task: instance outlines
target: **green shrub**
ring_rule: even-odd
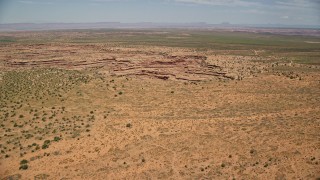
[[[47,149],[49,146],[51,141],[49,140],[45,140],[43,146],[42,144],[42,149]]]
[[[18,168],[21,170],[27,170],[28,169],[28,165],[27,164],[23,164]]]
[[[47,144],[43,144],[42,147],[42,149],[46,149],[50,146]]]
[[[59,142],[57,141],[61,140],[61,138],[56,136],[55,138],[54,136],[54,141]]]
[[[21,166],[23,164],[27,164],[29,162],[25,159],[24,159],[20,162]]]

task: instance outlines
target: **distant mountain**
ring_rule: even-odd
[[[54,30],[89,29],[142,29],[165,28],[171,28],[200,29],[219,29],[235,31],[257,32],[264,33],[269,33],[289,35],[305,35],[320,36],[320,26],[308,26],[290,25],[268,24],[245,24],[231,24],[226,22],[219,24],[208,24],[204,22],[188,23],[155,23],[151,22],[131,23],[109,22],[97,22],[95,23],[20,23],[4,24],[0,24],[0,31],[29,31]]]
[[[4,24],[0,24],[0,31],[11,31],[32,30],[49,30],[70,29],[91,29],[112,28],[205,28],[213,26],[205,23],[155,23],[149,22],[135,23],[131,23],[109,22],[98,22],[96,23],[22,23]]]

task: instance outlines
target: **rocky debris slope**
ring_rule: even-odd
[[[19,68],[48,67],[53,67],[71,69],[83,69],[98,68],[102,73],[117,76],[144,76],[166,80],[200,81],[218,79],[242,80],[243,78],[252,77],[259,73],[264,72],[268,67],[267,63],[254,62],[249,58],[244,56],[216,55],[195,53],[187,50],[180,52],[175,52],[174,50],[164,48],[151,51],[147,49],[142,50],[133,48],[112,48],[99,45],[93,45],[82,47],[69,46],[62,51],[57,46],[50,47],[52,50],[45,52],[40,52],[41,48],[32,50],[32,52],[26,51],[25,56],[8,55],[3,62],[3,67],[12,69]],[[32,54],[32,61],[28,58]],[[67,52],[65,49],[69,49]]]

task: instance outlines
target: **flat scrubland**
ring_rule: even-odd
[[[87,30],[20,32],[0,32],[0,179],[315,179],[320,178],[320,45],[320,38],[308,36],[290,36],[245,32],[240,32],[158,29],[160,30]]]

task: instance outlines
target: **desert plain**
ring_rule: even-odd
[[[241,32],[222,30],[166,29],[121,29],[91,30],[32,31],[24,32],[0,32],[0,179],[183,179],[316,179],[320,177],[320,37],[307,35],[286,35],[273,33],[251,32]]]

